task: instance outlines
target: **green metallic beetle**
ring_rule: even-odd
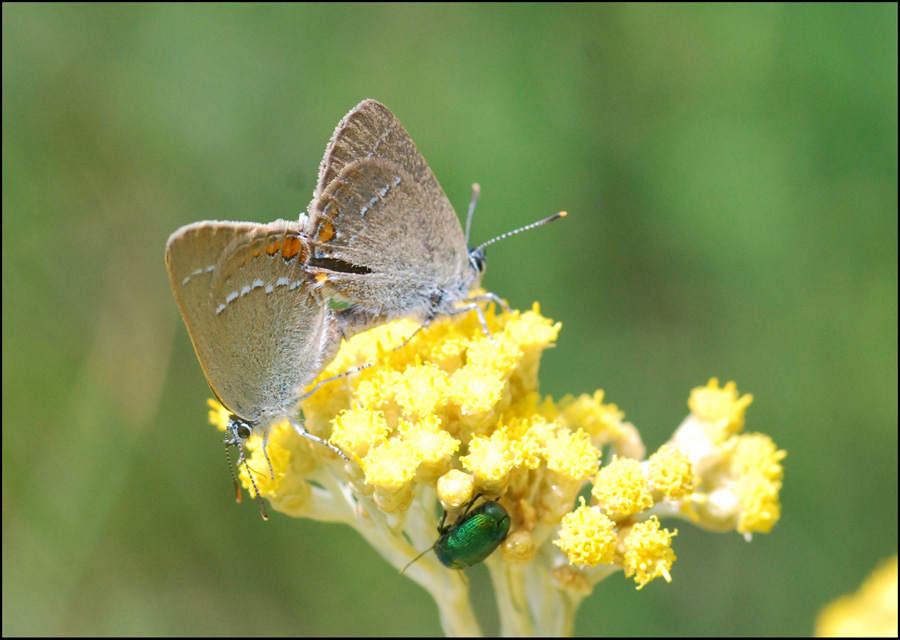
[[[473,510],[472,507],[480,496],[480,493],[470,501],[462,515],[451,525],[445,525],[448,512],[445,510],[438,529],[439,537],[432,548],[440,562],[448,568],[460,570],[482,562],[501,544],[508,534],[511,523],[510,516],[504,507],[495,501],[487,500]],[[408,564],[407,567],[430,550],[429,548]]]

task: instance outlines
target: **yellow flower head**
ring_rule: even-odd
[[[585,505],[584,498],[580,498],[581,507],[563,517],[559,538],[552,542],[565,552],[571,564],[591,566],[613,562],[617,540],[614,522],[597,510]]]
[[[634,525],[625,540],[626,550],[624,556],[625,573],[626,577],[635,576],[635,580],[638,584],[638,590],[654,579],[661,576],[668,582],[671,582],[670,570],[676,558],[674,552],[671,548],[671,539],[677,534],[677,530],[671,532],[660,528],[659,520],[654,516],[648,520]]]
[[[868,577],[856,593],[843,596],[826,606],[818,616],[815,635],[819,637],[896,637],[898,633],[898,559],[896,555],[883,561]]]
[[[746,434],[734,438],[731,442],[731,474],[736,485],[735,492],[739,499],[740,509],[737,531],[746,537],[755,532],[769,533],[780,517],[781,508],[779,496],[782,485],[783,469],[780,462],[787,454],[778,449],[769,437],[762,434]]]
[[[691,394],[689,405],[692,412],[701,420],[715,425],[724,432],[730,434],[740,432],[743,428],[746,408],[750,405],[753,399],[752,395],[746,394],[741,397],[737,392],[735,382],[729,382],[720,390],[717,378],[711,378],[707,386],[694,389]]]
[[[694,483],[693,470],[689,458],[674,446],[664,445],[650,457],[647,470],[648,478],[656,490],[662,493],[664,498],[670,500],[681,500],[693,493]]]
[[[593,496],[609,515],[619,517],[633,515],[650,508],[653,504],[653,498],[649,491],[647,479],[644,475],[641,465],[638,461],[625,458],[621,459],[616,458],[597,474],[592,491]]]

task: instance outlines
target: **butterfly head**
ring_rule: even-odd
[[[476,247],[468,249],[469,261],[475,275],[475,282],[478,283],[486,270],[486,256],[483,247]]]

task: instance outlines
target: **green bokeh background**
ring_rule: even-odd
[[[208,390],[171,295],[163,261],[164,240],[180,225],[203,219],[270,220],[295,217],[309,201],[323,149],[337,121],[362,98],[378,98],[399,116],[461,213],[475,180],[483,187],[472,235],[479,241],[564,208],[568,219],[490,247],[486,285],[521,309],[539,300],[544,314],[564,323],[557,347],[544,355],[541,390],[556,397],[604,389],[655,450],[684,418],[689,390],[715,375],[754,395],[746,429],[768,433],[788,454],[780,525],[747,545],[737,534],[715,536],[679,522],[672,585],[658,580],[640,592],[619,574],[599,585],[579,611],[574,631],[584,635],[808,635],[822,605],[857,586],[881,559],[897,551],[897,5],[428,5],[4,5],[3,11],[3,298],[3,634],[142,635],[401,635],[441,633],[435,607],[424,592],[389,566],[349,528],[275,515],[264,524],[253,502],[235,506],[219,435],[205,423]],[[497,629],[483,570],[469,574],[489,632]]]

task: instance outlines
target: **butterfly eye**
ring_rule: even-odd
[[[245,422],[241,422],[236,424],[236,433],[238,437],[241,441],[246,441],[252,434],[252,430],[249,424]]]
[[[483,274],[486,269],[486,257],[482,248],[476,248],[470,250],[469,254],[470,262],[479,274]]]

